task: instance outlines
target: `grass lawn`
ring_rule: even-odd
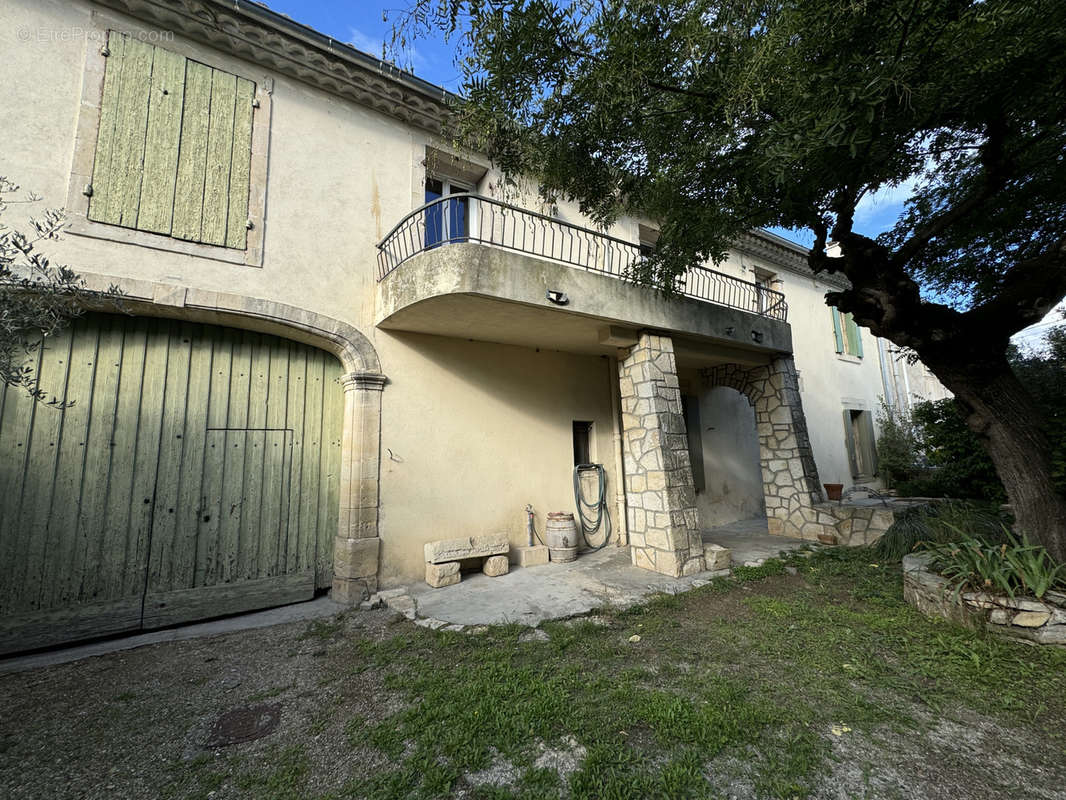
[[[276,734],[247,744],[207,751],[196,743],[205,723],[234,703],[233,691],[219,698],[217,661],[203,662],[206,644],[168,647],[171,671],[188,661],[188,687],[170,724],[174,733],[113,740],[121,767],[94,784],[91,769],[70,767],[65,780],[89,782],[69,796],[126,796],[145,781],[162,797],[480,798],[883,797],[1066,797],[1066,651],[1007,643],[923,618],[903,602],[899,565],[876,563],[868,551],[833,549],[750,568],[683,595],[657,597],[646,605],[543,626],[536,635],[521,627],[492,628],[476,635],[425,630],[383,612],[356,612],[295,629],[287,639],[249,645],[241,658],[226,660],[227,642],[245,634],[210,641],[226,668],[241,662],[244,702],[281,702],[286,718]],[[28,718],[20,733],[0,724],[0,760],[33,774],[65,742],[59,726]],[[111,700],[88,712],[97,732],[122,723],[108,716],[123,683],[147,729],[153,720],[133,674],[120,681],[105,668],[109,657],[59,668],[65,681],[83,671],[115,683]],[[47,715],[22,674],[0,683],[0,688]],[[24,788],[0,767],[0,795],[3,791]],[[41,796],[67,797],[61,787],[44,787]],[[136,674],[156,675],[147,663]],[[287,671],[274,662],[293,659]],[[286,647],[283,658],[269,647]]]

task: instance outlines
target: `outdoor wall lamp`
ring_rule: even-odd
[[[569,302],[569,298],[565,293],[555,290],[548,290],[546,294],[547,300],[557,305],[567,305]]]

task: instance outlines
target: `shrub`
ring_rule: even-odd
[[[966,590],[981,591],[1013,597],[1019,593],[1042,598],[1049,589],[1066,588],[1066,564],[1056,564],[1044,547],[1031,544],[1025,539],[1019,540],[1006,531],[1008,541],[1001,543],[989,543],[977,538],[967,538],[954,543],[928,544],[922,547],[932,555],[931,567],[949,581],[957,595]]]
[[[66,266],[52,264],[48,258],[35,249],[40,242],[57,239],[64,224],[63,211],[55,209],[45,209],[42,216],[25,219],[26,232],[0,222],[0,390],[5,385],[24,390],[32,399],[57,407],[69,406],[73,401],[48,395],[45,387],[40,386],[34,363],[45,338],[59,333],[75,318],[93,295],[80,277]],[[13,204],[35,205],[42,198],[30,192],[24,199],[13,199],[20,187],[0,175],[0,220]],[[108,292],[117,297],[121,292],[113,285]]]
[[[933,470],[922,476],[924,485],[906,487],[912,489],[925,489],[920,494],[927,496],[946,496],[1004,502],[1006,495],[992,462],[983,445],[968,427],[955,401],[951,398],[933,402],[928,400],[915,405],[913,413],[914,421],[925,454]]]
[[[914,479],[918,469],[919,453],[918,441],[913,422],[909,415],[898,409],[888,405],[882,401],[881,407],[877,418],[880,434],[877,440],[877,453],[879,474],[887,488],[899,488],[900,483]]]
[[[910,507],[896,513],[894,522],[874,546],[877,556],[882,559],[894,561],[911,552],[921,543],[939,544],[956,542],[968,538],[980,538],[986,541],[998,543],[1006,541],[1005,529],[1010,520],[995,504],[953,500],[944,500],[923,505]]]

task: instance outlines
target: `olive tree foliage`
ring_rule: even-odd
[[[594,221],[605,224],[624,214],[642,214],[661,223],[658,248],[636,276],[668,290],[691,264],[721,259],[741,232],[761,225],[808,229],[815,236],[808,263],[815,272],[843,274],[849,288],[827,293],[826,302],[852,314],[859,324],[917,354],[954,394],[967,422],[994,460],[1021,526],[1066,561],[1066,501],[1052,490],[1049,452],[1039,410],[1011,371],[1006,356],[1010,335],[1042,318],[1066,292],[1066,3],[1057,0],[415,0],[412,8],[395,23],[394,44],[403,46],[429,26],[442,29],[456,48],[465,100],[456,105],[453,134],[461,144],[486,152],[506,174],[535,176],[545,196],[574,199]],[[890,188],[906,194],[906,209],[892,229],[874,238],[855,229],[864,198]]]
[[[56,239],[64,225],[63,212],[56,209],[45,209],[40,215],[27,218],[25,231],[7,226],[2,220],[12,205],[30,205],[40,203],[42,198],[32,193],[20,195],[18,185],[0,175],[0,380],[4,385],[23,390],[36,401],[58,407],[72,404],[73,400],[49,395],[48,388],[41,386],[33,363],[45,339],[63,330],[82,310],[94,294],[86,289],[84,281],[66,266],[54,264],[36,248],[41,242]]]

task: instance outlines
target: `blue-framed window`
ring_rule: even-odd
[[[425,213],[425,247],[430,248],[443,243],[468,240],[469,234],[469,203],[467,197],[456,197],[428,208]],[[425,185],[425,202],[427,203],[455,194],[470,192],[472,188],[449,180],[427,177]]]

